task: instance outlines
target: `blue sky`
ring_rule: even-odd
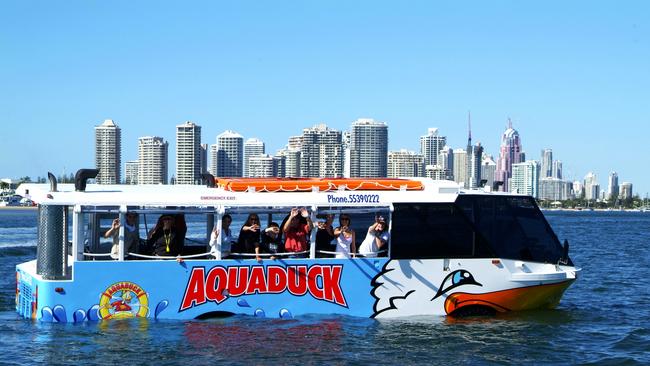
[[[94,126],[113,118],[123,130],[123,161],[137,159],[137,137],[148,135],[162,136],[170,141],[170,165],[174,171],[175,126],[190,119],[203,127],[203,142],[214,143],[216,135],[227,129],[264,140],[270,153],[285,145],[288,137],[320,122],[337,129],[347,129],[356,118],[369,117],[389,123],[389,149],[418,150],[418,138],[430,127],[438,127],[453,148],[465,146],[467,135],[467,111],[471,110],[474,141],[481,141],[488,153],[497,155],[500,138],[510,116],[519,132],[528,158],[539,159],[541,148],[553,148],[555,158],[562,160],[567,178],[581,179],[592,170],[604,188],[609,171],[617,170],[621,181],[630,181],[641,196],[650,191],[647,144],[650,127],[650,2],[549,1],[534,3],[516,1],[394,2],[368,1],[280,1],[194,2],[4,1],[0,7],[0,177],[45,176],[48,170],[58,174],[94,165]]]

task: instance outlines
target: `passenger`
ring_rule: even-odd
[[[240,231],[239,237],[236,245],[233,249],[233,252],[238,253],[255,253],[255,248],[260,242],[260,222],[259,218],[257,214],[249,214],[248,218],[242,227]]]
[[[318,221],[316,227],[317,227],[316,238],[316,248],[318,257],[330,258],[333,255],[320,253],[317,252],[324,251],[332,251],[332,242],[336,237],[333,230],[332,224],[334,217],[333,213],[326,215],[317,215],[321,220]],[[321,219],[325,219],[324,221]]]
[[[163,226],[163,219],[167,216],[171,216],[173,221],[172,226],[174,227],[177,238],[178,243],[180,244],[179,248],[179,253],[182,253],[184,246],[184,242],[186,235],[187,231],[187,227],[184,214],[180,213],[175,215],[167,214],[162,215],[159,217],[155,226],[148,234],[148,239],[152,238],[154,234],[161,231]],[[151,252],[154,248],[150,248],[146,251]]]
[[[218,251],[217,244],[217,239],[220,233],[220,232],[224,234],[221,240],[221,258],[224,259],[230,257],[231,250],[234,239],[231,232],[230,225],[232,222],[232,218],[230,214],[226,214],[222,216],[221,232],[215,224],[212,232],[210,241],[211,253],[216,259],[216,252]]]
[[[157,256],[178,256],[181,254],[182,246],[182,227],[180,233],[175,226],[175,220],[173,216],[168,214],[165,214],[161,216],[159,221],[163,223],[160,228],[156,228],[147,242],[148,246],[153,246],[153,254]]]
[[[137,218],[137,213],[133,212],[127,212],[126,217],[126,221],[124,233],[124,237],[125,257],[127,257],[128,253],[137,253],[138,249],[138,244],[140,240]],[[119,259],[119,234],[120,222],[119,217],[113,220],[111,228],[105,233],[104,237],[108,238],[112,236],[113,242],[111,250],[111,258],[115,259]]]
[[[359,254],[364,256],[373,258],[378,256],[378,252],[386,249],[389,238],[388,227],[383,217],[380,216],[375,219],[375,223],[370,226],[367,234],[359,249]]]
[[[283,251],[283,245],[281,240],[280,231],[279,225],[275,222],[271,222],[267,228],[263,231],[261,238],[261,243],[255,247],[255,252],[257,261],[261,262],[261,258],[259,255],[261,252],[271,254],[271,259],[276,259],[275,254],[282,253]]]
[[[285,236],[285,251],[297,253],[308,251],[307,240],[312,226],[312,222],[310,218],[309,213],[306,208],[297,209],[299,208],[292,208],[289,218],[285,223],[282,230]],[[292,257],[305,257],[304,253]]]
[[[337,251],[336,258],[348,258],[356,252],[356,234],[350,226],[351,222],[349,215],[345,214],[341,214],[339,218],[340,226],[334,230],[334,234],[337,238],[336,253]]]

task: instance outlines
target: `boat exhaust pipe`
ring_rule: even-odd
[[[67,243],[67,207],[55,205],[39,205],[39,221],[37,251],[37,274],[42,275],[44,280],[60,280],[66,278],[68,274],[68,267],[67,262],[68,258]]]
[[[204,173],[201,175],[204,182],[208,188],[214,188],[215,186],[215,179],[213,175],[209,173]]]
[[[57,180],[53,173],[49,172],[48,173],[48,178],[50,185],[50,192],[57,192]]]
[[[99,169],[79,169],[75,175],[75,191],[81,192],[85,191],[88,179],[93,179],[99,174]]]

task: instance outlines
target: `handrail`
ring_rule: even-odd
[[[213,256],[213,252],[209,252],[196,254],[181,256],[154,256],[128,252],[127,255],[140,258],[151,259],[189,259],[209,256]],[[287,252],[271,254],[272,253],[262,253],[258,254],[252,253],[230,253],[231,256],[252,257],[292,256],[293,255],[308,254],[310,251],[303,251],[299,252]],[[111,256],[111,253],[90,253],[84,252],[82,255],[92,257],[104,257]],[[318,250],[317,253],[324,254],[344,254],[339,252],[331,251]],[[349,253],[354,256],[366,257],[365,255],[358,253]],[[386,253],[388,250],[383,250],[376,252],[371,253],[376,254]]]
[[[85,256],[94,257],[103,257],[110,256],[113,254],[111,253],[91,253],[83,252],[84,257]]]
[[[181,256],[158,256],[146,255],[128,252],[130,253],[126,253],[135,257],[150,259],[166,259],[164,260],[172,259],[176,260],[177,259],[188,259],[200,257],[210,256],[213,255],[209,252],[204,253],[196,254]]]
[[[230,256],[234,256],[253,257],[262,256],[266,257],[275,256],[289,256],[303,254],[307,254],[310,252],[308,251],[304,251],[300,252],[286,252],[273,254],[265,253],[256,254],[254,253],[230,253]]]
[[[342,254],[346,254],[341,252],[330,251],[318,250],[317,253],[326,254],[335,254],[333,255]],[[366,257],[366,255],[359,253],[347,253],[358,257]],[[387,250],[376,251],[378,252],[366,253],[368,254],[376,254],[387,253]]]

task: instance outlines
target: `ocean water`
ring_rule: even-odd
[[[81,324],[50,324],[21,319],[15,312],[15,264],[36,258],[36,211],[0,210],[0,365],[36,364],[67,365],[75,362],[100,365],[115,364],[271,364],[436,364],[650,364],[650,213],[618,212],[550,212],[544,213],[561,240],[568,239],[571,245],[570,254],[575,264],[583,268],[582,276],[567,291],[558,308],[551,310],[510,313],[496,316],[459,319],[441,317],[409,318],[389,321],[339,316],[313,316],[289,320],[241,317],[204,321],[160,321],[133,319]]]

